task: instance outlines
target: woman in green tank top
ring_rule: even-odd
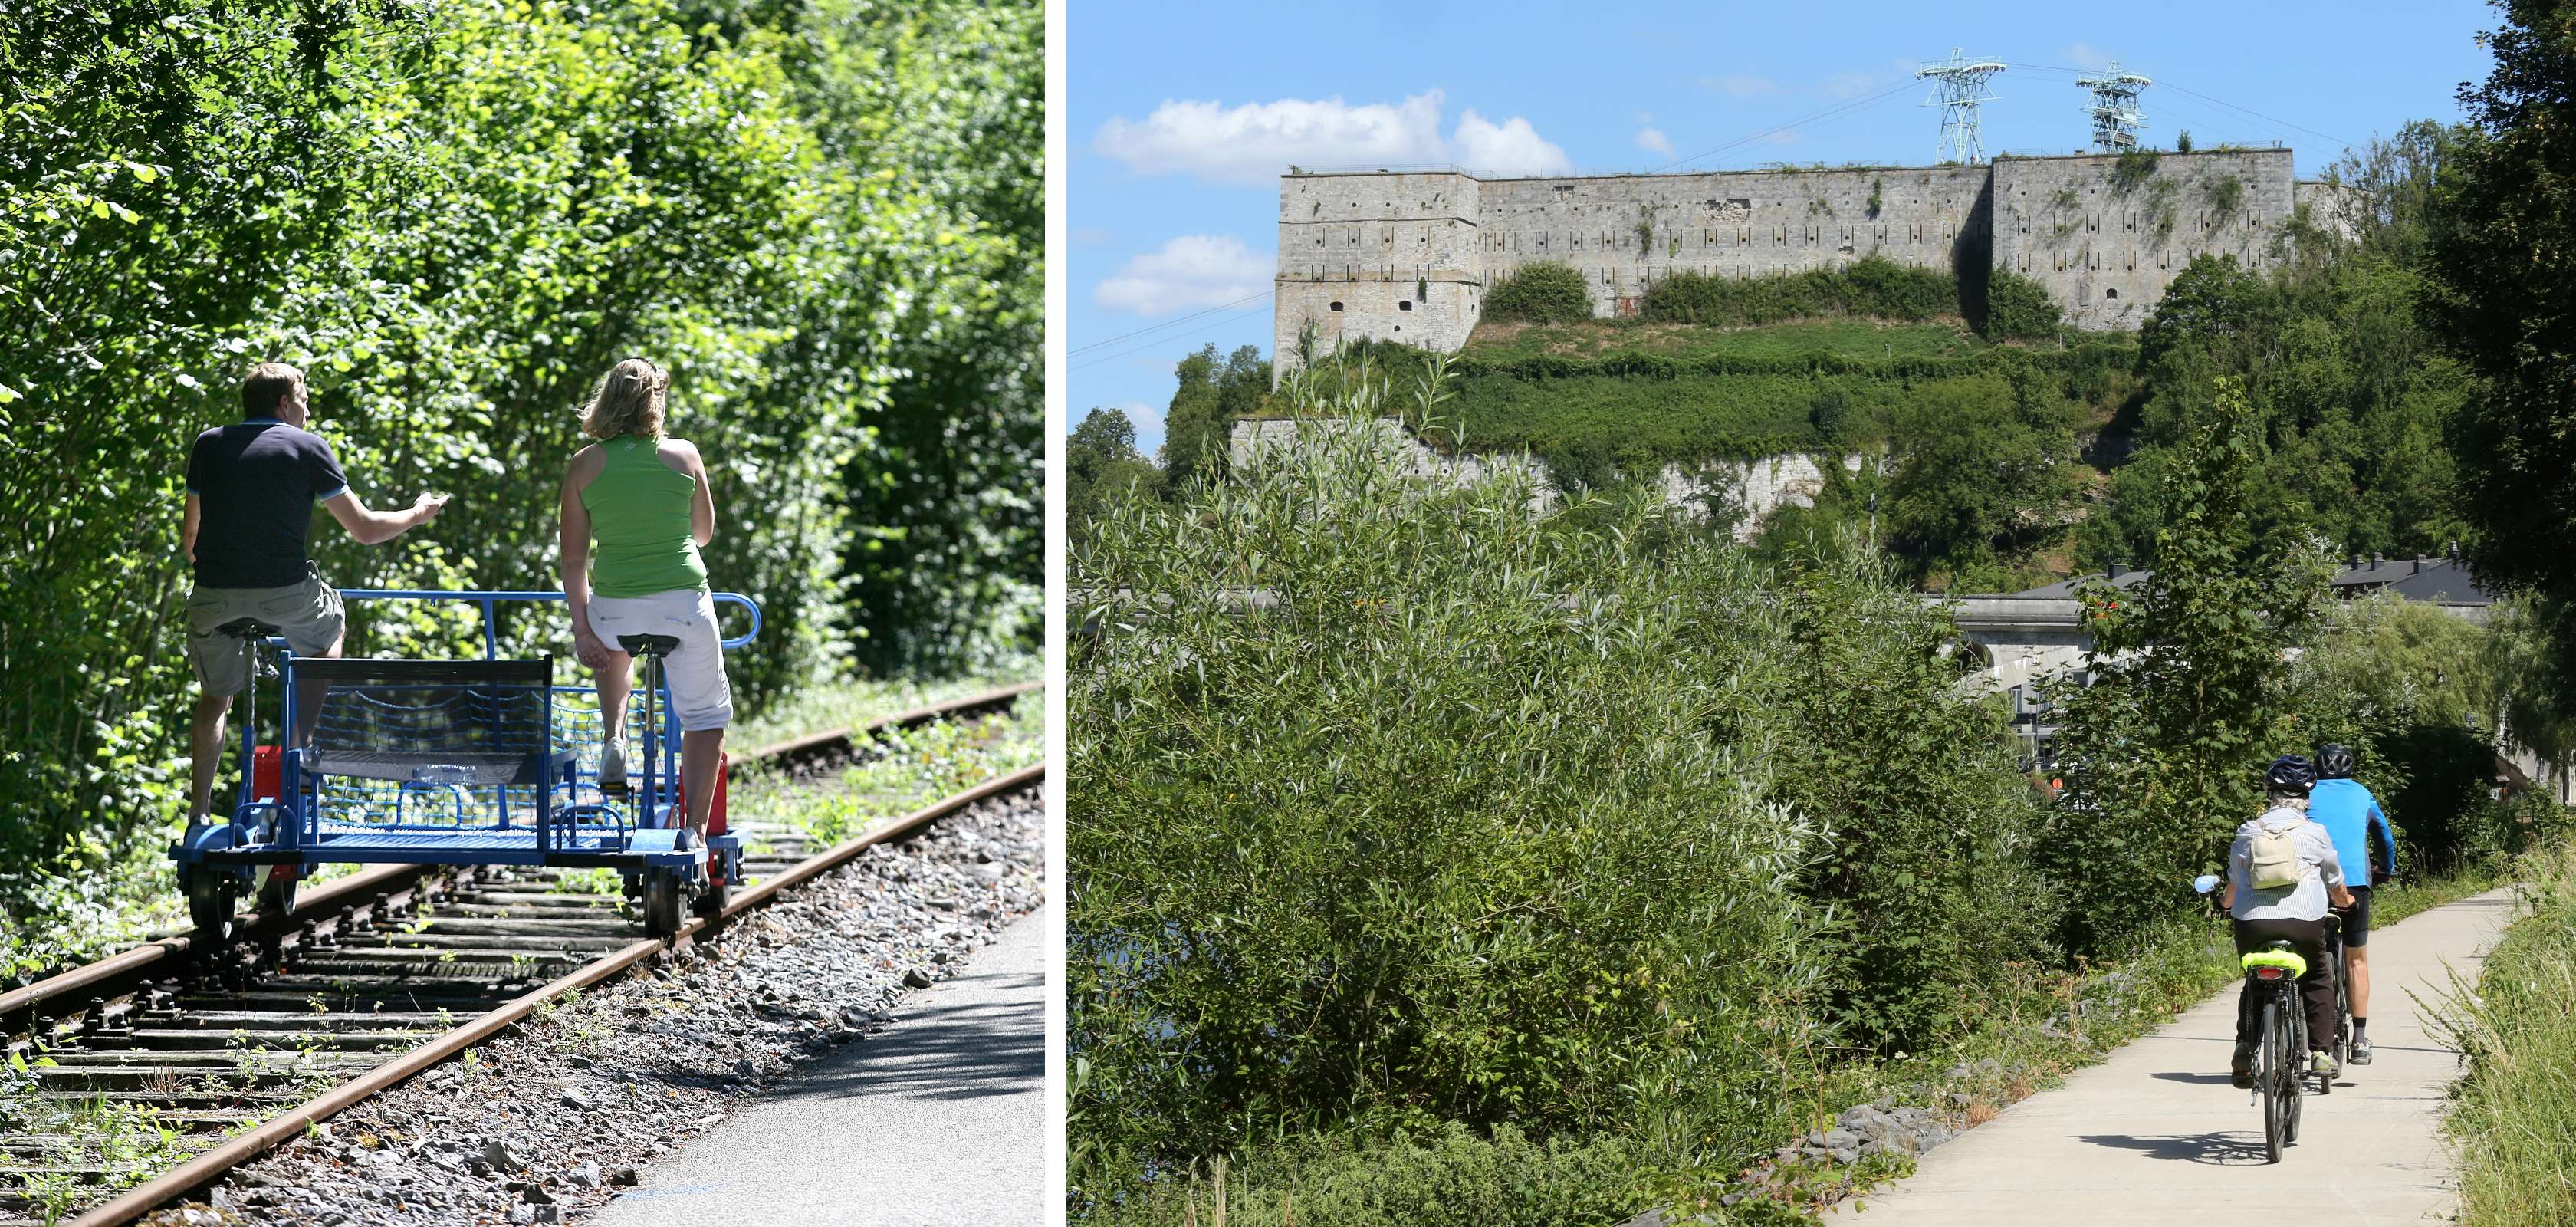
[[[702,846],[724,734],[733,712],[701,549],[714,535],[714,512],[704,461],[693,444],[662,435],[668,376],[648,360],[632,357],[604,375],[583,414],[583,432],[598,441],[574,455],[562,489],[560,553],[565,589],[574,627],[576,655],[596,672],[604,726],[600,778],[603,793],[624,793],[627,704],[632,685],[632,657],[618,646],[620,635],[670,635],[680,640],[663,661],[673,713],[682,727],[681,775],[688,808],[683,846]]]

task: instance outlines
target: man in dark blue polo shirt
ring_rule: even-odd
[[[322,581],[305,554],[312,507],[318,501],[361,543],[386,542],[438,514],[446,498],[423,494],[407,512],[372,512],[352,492],[327,442],[306,430],[308,399],[302,374],[286,364],[265,363],[251,369],[241,388],[245,420],[205,431],[195,441],[187,463],[182,545],[194,569],[194,587],[188,600],[189,656],[201,687],[193,721],[194,768],[190,826],[207,818],[229,704],[249,681],[240,643],[218,629],[246,616],[277,628],[298,656],[339,656],[345,619],[338,591]]]

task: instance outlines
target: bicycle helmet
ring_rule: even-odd
[[[2352,751],[2344,745],[2329,743],[2318,748],[2316,759],[2316,772],[2319,779],[2349,779],[2354,775],[2355,760]]]
[[[2272,797],[2305,797],[2310,794],[2316,777],[2314,770],[2308,759],[2297,755],[2286,755],[2272,761],[2265,774],[2265,788]]]

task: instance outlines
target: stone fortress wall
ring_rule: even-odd
[[[2256,269],[2274,259],[2274,240],[2299,204],[2328,201],[2325,185],[2297,183],[2286,148],[2157,154],[2152,172],[2123,184],[2117,156],[2004,157],[1989,164],[1483,180],[1464,172],[1293,173],[1282,178],[1273,369],[1295,367],[1301,334],[1311,324],[1319,356],[1347,337],[1380,338],[1444,352],[1460,350],[1478,319],[1484,289],[1526,263],[1554,260],[1574,266],[1589,284],[1596,318],[1636,314],[1648,286],[1676,271],[1747,277],[1843,267],[1870,254],[1915,267],[1969,272],[2005,268],[2043,285],[2079,328],[2136,329],[2178,272],[2199,254],[2232,254]]]

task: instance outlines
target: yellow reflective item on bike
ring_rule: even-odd
[[[2249,972],[2258,967],[2272,967],[2284,970],[2293,978],[2303,977],[2307,967],[2305,960],[2293,951],[2265,950],[2244,954],[2240,960],[2240,967]]]

